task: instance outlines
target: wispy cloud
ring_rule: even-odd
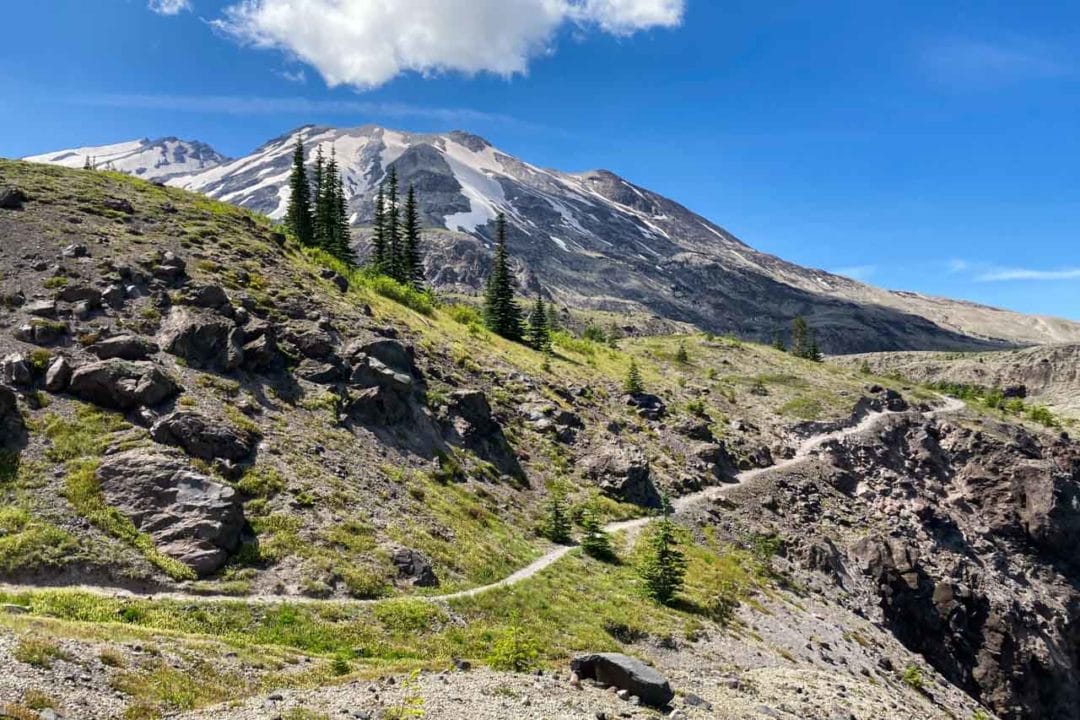
[[[536,129],[540,126],[507,115],[464,108],[429,107],[400,103],[353,100],[317,100],[301,97],[218,96],[156,94],[99,94],[73,97],[68,100],[73,104],[95,107],[126,108],[227,115],[355,115],[396,118],[421,118],[440,122],[466,124],[479,122]]]
[[[189,11],[193,9],[190,0],[149,0],[148,5],[149,9],[154,12],[163,15],[176,15],[183,11]]]
[[[1050,270],[1042,270],[1023,268],[1000,268],[982,272],[975,277],[975,281],[984,282],[1025,281],[1056,281],[1080,279],[1080,268],[1066,268]]]
[[[920,63],[924,71],[939,84],[966,90],[980,90],[991,89],[1026,81],[1067,77],[1075,74],[1075,62],[1067,53],[1041,42],[1015,38],[991,41],[958,37],[936,39],[924,45],[920,52]]]
[[[307,76],[303,68],[298,68],[294,70],[283,69],[276,73],[280,76],[280,77],[290,82],[301,84],[305,84],[307,81]]]
[[[832,271],[834,274],[839,275],[860,281],[866,281],[878,272],[878,267],[875,265],[860,265],[858,266],[853,266],[838,268]]]

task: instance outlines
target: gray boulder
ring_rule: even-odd
[[[660,397],[647,393],[633,393],[625,396],[624,400],[627,405],[636,408],[639,415],[644,418],[651,420],[660,420],[667,414],[666,406]]]
[[[133,335],[118,335],[100,341],[88,347],[87,350],[101,359],[119,358],[126,360],[143,360],[159,351],[159,347],[148,339]]]
[[[595,483],[604,494],[621,501],[633,503],[643,507],[656,508],[661,507],[661,498],[652,480],[650,467],[641,449],[617,445],[606,445],[595,453],[582,459],[581,466],[585,475]]]
[[[47,370],[45,380],[45,390],[55,393],[64,391],[67,387],[72,375],[72,367],[68,360],[62,356],[58,356],[52,361]]]
[[[25,194],[21,189],[14,187],[8,187],[0,190],[0,209],[11,210],[21,210],[27,198]]]
[[[21,354],[16,353],[7,356],[0,360],[0,383],[4,383],[9,385],[26,386],[30,385],[33,379],[33,374],[31,366],[28,360]]]
[[[55,301],[51,300],[37,300],[26,305],[25,310],[29,314],[37,317],[54,318],[57,316],[57,306]]]
[[[101,304],[102,296],[101,292],[95,288],[85,285],[76,284],[66,286],[57,294],[56,299],[62,302],[72,303],[85,302],[89,308],[94,309],[98,308]]]
[[[370,426],[387,426],[399,424],[410,418],[412,414],[408,399],[392,389],[385,387],[371,387],[351,394],[348,407],[348,413],[351,418],[362,424]]]
[[[158,367],[150,362],[133,362],[116,359],[109,359],[82,366],[73,371],[68,392],[81,399],[103,407],[126,410],[142,406],[152,407],[161,403],[177,394],[180,390],[179,385]]]
[[[483,459],[491,463],[503,474],[522,478],[523,473],[514,451],[505,436],[502,427],[494,417],[486,395],[480,390],[460,390],[450,393],[441,418],[447,442],[470,449]]]
[[[674,697],[674,692],[668,680],[655,669],[634,658],[618,653],[599,653],[576,657],[571,662],[571,671],[581,679],[593,680],[606,686],[612,686],[639,698],[643,704],[658,708],[666,707]]]
[[[332,384],[343,380],[348,376],[344,368],[334,363],[327,363],[305,358],[295,370],[296,376],[304,380],[317,384]]]
[[[435,587],[439,585],[439,581],[433,570],[430,560],[419,551],[403,548],[396,551],[392,557],[392,561],[397,568],[400,577],[409,581],[414,587]]]
[[[151,430],[151,436],[156,442],[181,448],[191,456],[209,461],[220,459],[237,462],[247,459],[254,449],[256,439],[250,433],[236,429],[230,425],[191,411],[177,411],[163,418],[154,424]]]
[[[206,285],[189,290],[184,297],[183,302],[191,306],[210,309],[218,308],[229,304],[229,298],[226,292],[221,286],[215,285]]]
[[[168,353],[183,358],[190,367],[215,371],[227,371],[239,367],[243,361],[242,333],[231,320],[211,312],[175,306],[163,324],[158,337],[160,346]]]
[[[201,577],[217,571],[238,548],[245,523],[241,502],[235,490],[194,471],[181,459],[142,450],[134,450],[105,458],[97,472],[106,502],[129,518],[140,532],[149,534],[159,551],[187,565]]]
[[[395,370],[373,356],[364,356],[354,365],[350,378],[350,384],[363,388],[380,387],[386,387],[402,393],[408,393],[414,388],[413,376],[407,372]]]

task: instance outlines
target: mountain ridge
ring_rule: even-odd
[[[282,219],[288,200],[287,180],[296,139],[303,140],[312,163],[317,146],[335,154],[341,167],[359,253],[366,252],[366,229],[372,221],[376,189],[390,167],[395,167],[403,185],[415,184],[420,197],[422,222],[428,229],[428,276],[436,286],[467,294],[479,291],[486,273],[495,215],[506,212],[510,226],[510,248],[518,264],[518,278],[526,294],[542,294],[559,304],[612,310],[642,310],[718,333],[729,332],[759,340],[786,335],[793,316],[804,315],[817,329],[822,347],[833,353],[902,349],[977,350],[1080,340],[1080,323],[902,291],[884,290],[821,270],[805,268],[756,250],[720,226],[678,203],[602,169],[571,173],[541,168],[499,150],[487,140],[470,132],[410,133],[369,125],[348,129],[307,125],[269,140],[248,156],[221,160],[194,173],[168,172],[165,182]],[[47,162],[63,152],[29,158]]]

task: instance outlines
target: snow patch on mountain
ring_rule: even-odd
[[[143,139],[108,145],[83,147],[26,157],[26,161],[58,165],[71,168],[83,168],[89,161],[101,169],[112,169],[154,181],[166,180],[179,175],[189,175],[203,172],[220,165],[228,159],[207,145],[199,142],[182,140],[172,137],[155,140]]]

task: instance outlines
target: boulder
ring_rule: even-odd
[[[148,362],[134,362],[117,359],[110,359],[84,365],[73,371],[68,392],[83,400],[104,407],[122,410],[127,410],[142,406],[154,407],[180,392],[180,386],[156,365]]]
[[[57,293],[56,299],[62,302],[71,303],[86,302],[91,309],[95,309],[100,306],[102,298],[101,292],[95,288],[86,285],[78,284],[73,284],[65,287]]]
[[[131,520],[138,530],[149,535],[159,551],[185,564],[202,577],[217,571],[239,547],[245,521],[239,497],[235,490],[192,470],[185,460],[144,450],[136,450],[105,457],[97,472],[105,501]]]
[[[159,347],[151,341],[145,338],[133,335],[119,335],[97,342],[86,349],[100,359],[120,358],[126,360],[143,360],[159,351]]]
[[[55,318],[57,315],[57,306],[55,301],[51,300],[37,300],[26,305],[25,310],[28,314],[38,317],[49,318]]]
[[[631,696],[637,696],[643,704],[658,708],[665,708],[675,696],[669,681],[653,668],[634,658],[618,653],[598,653],[588,655],[578,656],[571,661],[571,671],[580,679],[590,679],[602,684],[624,690]]]
[[[503,474],[522,478],[523,473],[514,451],[503,433],[502,427],[494,417],[486,395],[480,390],[457,390],[450,394],[440,417],[447,442],[469,448],[481,458],[491,463]]]
[[[55,344],[65,337],[69,330],[67,323],[38,318],[20,326],[13,332],[13,336],[18,340],[39,345],[46,346]]]
[[[32,368],[28,360],[21,354],[16,353],[4,357],[0,362],[0,382],[8,385],[27,386],[31,384],[33,380],[33,373]]]
[[[21,210],[27,199],[26,194],[20,189],[16,187],[8,187],[0,190],[0,209],[11,210]]]
[[[337,364],[320,362],[308,358],[304,358],[294,372],[298,378],[317,384],[332,384],[343,380],[348,376],[344,368]]]
[[[371,387],[351,394],[348,407],[348,413],[351,418],[365,425],[374,426],[387,426],[401,423],[411,416],[410,406],[407,399],[402,397],[398,392],[386,387]]]
[[[403,393],[410,393],[414,387],[414,381],[411,374],[395,370],[374,357],[363,357],[353,367],[350,377],[350,384],[363,388],[384,387]]]
[[[303,356],[311,359],[324,361],[332,356],[336,348],[336,338],[331,332],[321,329],[312,329],[301,332],[289,333],[286,338],[296,347]]]
[[[129,215],[134,213],[135,209],[130,201],[124,198],[106,198],[102,203],[105,208],[115,211],[124,213]]]
[[[167,353],[183,358],[190,367],[215,371],[227,371],[239,367],[243,360],[243,350],[241,342],[241,332],[232,321],[212,312],[183,307],[174,307],[163,324],[158,336],[159,344]]]
[[[711,443],[716,440],[708,422],[698,418],[687,418],[674,427],[675,431],[681,435],[693,440]]]
[[[209,461],[221,459],[236,463],[247,459],[254,450],[256,439],[249,433],[235,428],[224,422],[212,419],[193,411],[176,411],[156,422],[151,429],[151,436],[156,442],[179,447],[193,457]]]
[[[17,394],[10,388],[0,383],[0,449],[16,443],[25,430],[22,416],[19,411]]]
[[[278,349],[271,334],[265,332],[243,346],[244,367],[255,370],[262,370],[273,366],[279,357]]]
[[[226,292],[221,286],[215,285],[206,285],[189,290],[185,295],[183,299],[183,303],[191,306],[210,309],[219,308],[229,304],[229,298]]]
[[[397,567],[400,578],[408,580],[414,587],[435,587],[439,585],[439,581],[433,570],[430,560],[418,551],[404,548],[396,550],[392,557],[393,564]]]
[[[48,367],[45,378],[45,389],[50,392],[56,393],[64,391],[67,387],[72,375],[72,367],[69,361],[63,356],[57,356]]]
[[[17,403],[17,394],[10,388],[4,385],[0,384],[0,421],[4,420],[12,416],[18,414]]]
[[[629,406],[637,408],[637,412],[640,416],[650,420],[661,420],[666,414],[666,406],[660,397],[647,393],[635,393],[624,396],[625,403]]]
[[[110,307],[114,309],[119,309],[123,307],[127,295],[123,287],[114,284],[107,287],[102,294],[102,300]]]
[[[593,454],[585,457],[580,464],[586,476],[597,484],[602,493],[618,500],[635,504],[643,507],[656,508],[661,507],[661,497],[652,480],[650,467],[642,451],[635,447],[611,444],[604,446]]]
[[[169,250],[161,255],[156,265],[152,270],[153,276],[161,280],[171,283],[176,283],[186,277],[186,262]]]

